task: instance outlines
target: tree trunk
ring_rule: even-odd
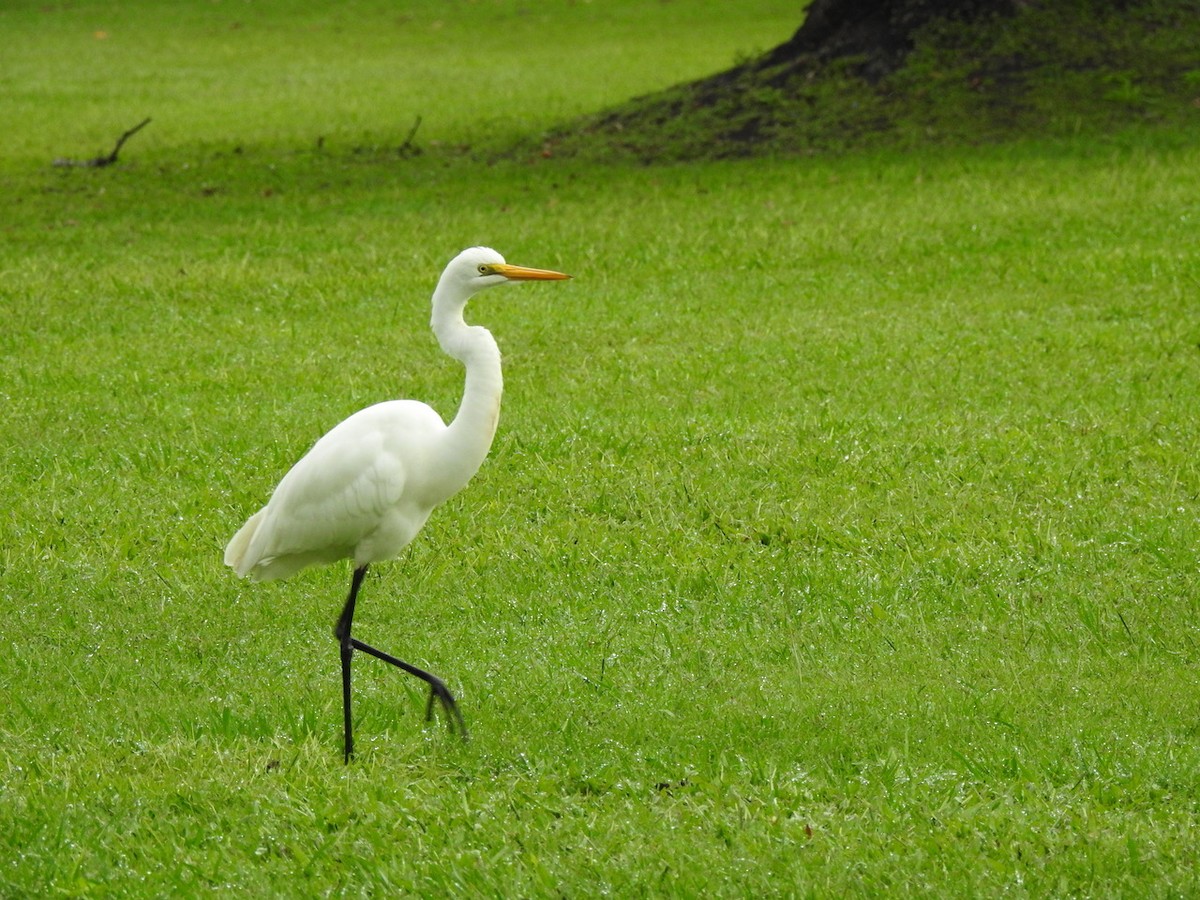
[[[802,24],[792,37],[753,63],[755,70],[804,59],[819,65],[838,58],[860,57],[864,60],[856,73],[873,83],[899,68],[914,45],[914,33],[935,20],[968,21],[999,15],[1011,14],[1030,0],[1022,0],[813,0]]]

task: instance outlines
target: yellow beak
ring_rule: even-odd
[[[569,280],[572,276],[555,271],[505,264],[498,264],[490,267],[495,274],[502,275],[510,280],[518,281],[535,280]]]

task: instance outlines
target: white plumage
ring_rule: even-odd
[[[265,507],[249,519],[229,543],[224,560],[239,574],[257,581],[284,578],[307,566],[351,558],[356,568],[395,557],[415,537],[434,507],[450,495],[422,483],[420,473],[437,469],[439,439],[444,440],[448,429],[436,412],[423,403],[403,400],[379,403],[356,413],[325,434],[282,479]]]
[[[510,265],[494,250],[478,247],[463,251],[446,266],[433,295],[431,325],[442,349],[465,365],[466,383],[459,411],[449,426],[426,404],[411,400],[386,401],[359,411],[328,431],[282,479],[265,506],[252,516],[230,540],[223,559],[239,574],[257,581],[284,578],[309,565],[328,564],[347,557],[353,561],[354,577],[335,634],[341,642],[345,723],[345,759],[352,754],[350,707],[350,658],[355,648],[370,653],[425,680],[432,687],[427,715],[436,696],[461,727],[456,702],[440,679],[350,637],[356,597],[368,565],[396,557],[416,536],[434,508],[464,487],[486,458],[496,429],[502,391],[500,350],[486,328],[467,325],[462,315],[469,298],[488,287],[520,281],[566,279],[563,273]]]

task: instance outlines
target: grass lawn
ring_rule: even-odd
[[[760,14],[731,23],[720,3],[357,3],[326,9],[300,4],[17,4],[0,13],[10,43],[0,69],[12,130],[0,150],[0,737],[0,896],[829,896],[874,894],[1176,897],[1200,894],[1195,845],[1200,818],[1200,258],[1200,135],[1162,132],[921,153],[640,167],[540,159],[489,164],[466,152],[710,69],[786,37],[794,5],[759,0]],[[372,569],[355,622],[359,637],[446,677],[473,733],[466,745],[423,717],[420,685],[360,655],[356,662],[356,761],[342,765],[338,654],[330,631],[349,581],[345,565],[252,586],[220,564],[224,543],[313,439],[357,408],[394,396],[415,396],[452,416],[463,378],[428,332],[428,296],[445,261],[474,242],[492,244],[514,262],[572,272],[574,282],[483,294],[468,317],[493,329],[505,353],[507,395],[493,454],[470,486],[436,513],[402,560]],[[147,115],[154,119],[105,170],[52,167],[54,157],[92,157]],[[420,156],[397,153],[418,114]]]

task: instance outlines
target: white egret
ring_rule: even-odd
[[[247,521],[228,544],[223,561],[239,574],[257,581],[284,578],[305,567],[350,558],[353,564],[350,590],[333,632],[340,643],[343,690],[345,762],[353,753],[351,714],[351,656],[356,649],[377,657],[425,681],[431,688],[425,716],[431,718],[435,697],[444,708],[450,727],[467,732],[454,698],[442,679],[362,642],[350,635],[356,600],[369,565],[396,557],[415,537],[434,508],[462,489],[478,470],[489,451],[497,425],[502,391],[501,356],[491,332],[464,322],[464,309],[470,297],[487,288],[520,281],[561,280],[571,277],[558,272],[510,265],[493,249],[478,247],[464,250],[447,265],[432,296],[431,326],[442,349],[465,366],[465,387],[460,409],[448,426],[430,406],[414,400],[384,401],[353,414],[320,438],[280,481],[266,505]]]

